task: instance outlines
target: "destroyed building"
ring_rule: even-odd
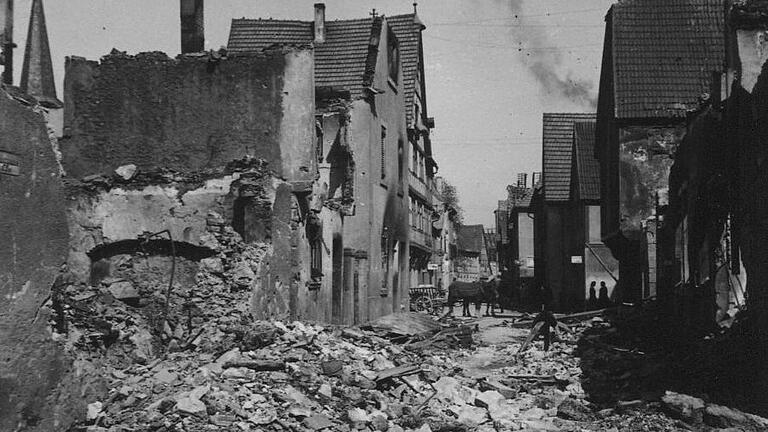
[[[673,241],[657,230],[668,202],[668,179],[674,155],[684,136],[687,111],[696,107],[699,96],[709,90],[714,72],[721,69],[724,61],[723,4],[722,0],[628,0],[615,3],[607,12],[597,112],[596,139],[596,155],[600,162],[603,223],[601,236],[620,263],[622,277],[619,293],[623,301],[632,302],[657,295],[657,287],[669,285],[665,275],[673,265],[674,257],[662,255],[663,243]]]
[[[762,412],[768,411],[768,401],[763,395],[768,376],[764,366],[768,355],[768,324],[765,285],[768,256],[766,252],[765,205],[765,141],[766,92],[768,88],[766,78],[765,36],[768,29],[768,5],[760,1],[729,2],[725,17],[725,64],[710,71],[715,78],[699,98],[697,106],[690,110],[687,117],[687,133],[677,153],[670,177],[670,206],[664,228],[674,240],[668,244],[666,253],[675,257],[675,267],[668,278],[677,285],[668,300],[669,309],[683,321],[691,333],[700,334],[719,327],[730,327],[736,318],[746,322],[750,353],[746,370],[754,371],[748,384],[742,387],[743,398],[756,406]]]
[[[323,227],[336,226],[337,235],[320,248],[323,260],[333,263],[332,268],[321,277],[333,287],[331,321],[338,323],[356,323],[408,307],[407,293],[409,281],[408,171],[409,151],[406,118],[406,85],[415,86],[412,76],[404,76],[405,67],[400,42],[387,17],[378,16],[362,19],[326,21],[324,4],[316,4],[314,21],[239,19],[232,20],[228,49],[232,53],[260,52],[274,45],[313,43],[316,62],[312,82],[316,91],[318,134],[322,135],[323,147],[319,149],[319,159],[333,165],[334,161],[345,161],[337,167],[329,167],[328,198],[338,199],[342,216],[322,219]],[[413,59],[409,58],[409,73],[413,73]],[[414,15],[412,25],[418,25]]]
[[[311,49],[295,49],[256,55],[216,57],[212,54],[184,55],[174,60],[161,53],[144,53],[132,57],[115,51],[96,62],[72,56],[66,60],[64,137],[61,141],[63,167],[66,173],[70,238],[69,269],[80,281],[97,284],[106,278],[124,277],[136,283],[125,271],[139,273],[141,264],[149,266],[158,274],[171,274],[173,264],[168,254],[172,246],[178,256],[177,277],[191,277],[198,266],[209,266],[233,272],[232,277],[252,290],[254,316],[317,318],[317,300],[305,282],[309,280],[309,234],[313,228],[310,208],[317,169],[314,150],[315,128],[311,105],[314,89],[311,84],[313,61]],[[269,245],[265,256],[260,259],[229,262],[222,235],[233,235],[245,246],[262,243]],[[147,241],[146,259],[136,259],[143,240]],[[149,240],[146,234],[166,231],[167,235]]]

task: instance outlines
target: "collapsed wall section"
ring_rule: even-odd
[[[113,274],[121,259],[95,257],[95,252],[131,246],[148,233],[164,232],[170,243],[186,251],[205,247],[212,255],[224,253],[211,230],[211,219],[220,220],[226,230],[234,232],[240,245],[262,244],[271,251],[256,262],[249,262],[246,273],[253,282],[255,317],[296,317],[300,301],[299,282],[308,278],[304,269],[308,247],[303,228],[316,175],[313,66],[312,50],[294,47],[261,53],[228,57],[225,52],[184,55],[172,59],[161,53],[146,53],[130,56],[116,51],[96,62],[75,57],[67,58],[65,85],[65,137],[62,144],[63,164],[71,180],[82,183],[69,190],[69,216],[72,233],[69,257],[72,271],[81,283],[94,283]],[[226,269],[236,263],[223,262]]]

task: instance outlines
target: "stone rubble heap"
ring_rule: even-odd
[[[425,314],[409,313],[386,317],[363,327],[324,326],[300,322],[254,321],[248,313],[250,291],[222,280],[235,280],[245,272],[239,267],[221,268],[214,259],[200,266],[194,291],[175,290],[168,321],[162,324],[162,283],[153,294],[119,280],[105,279],[96,287],[68,287],[65,291],[66,332],[54,333],[77,359],[76,368],[99,379],[101,391],[87,393],[87,418],[70,431],[112,432],[133,431],[421,431],[604,431],[689,430],[696,420],[703,430],[718,430],[709,425],[737,425],[739,412],[729,412],[726,420],[713,417],[724,408],[699,406],[690,416],[678,415],[662,403],[626,401],[605,409],[589,402],[582,387],[583,372],[575,347],[586,329],[611,326],[598,316],[571,326],[573,333],[563,332],[546,353],[538,340],[518,354],[528,330],[516,329],[521,336],[506,344],[487,344],[471,332],[477,322],[455,318],[434,319]],[[478,373],[474,359],[485,356],[494,360],[479,366],[486,372]],[[239,254],[258,254],[259,250],[241,250]]]

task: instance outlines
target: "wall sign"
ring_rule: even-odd
[[[574,264],[582,264],[583,262],[583,257],[581,256],[571,256],[571,263]]]
[[[4,151],[0,151],[0,175],[20,176],[20,158],[16,155]]]

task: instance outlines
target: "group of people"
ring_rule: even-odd
[[[591,281],[589,289],[589,296],[586,303],[587,310],[600,309],[606,308],[611,306],[612,302],[608,294],[608,289],[604,280],[600,282],[599,295],[596,291],[596,281]]]

